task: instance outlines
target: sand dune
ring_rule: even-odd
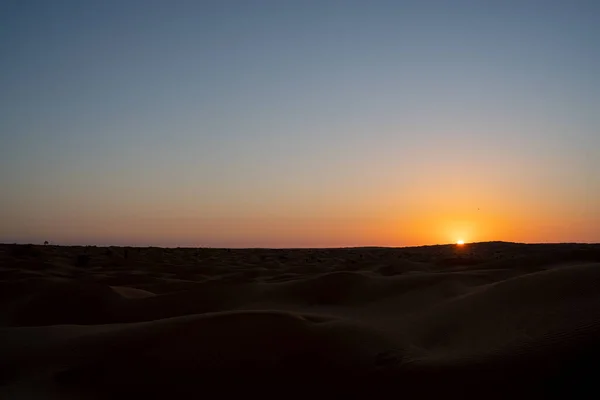
[[[391,389],[396,396],[493,398],[544,397],[573,398],[600,394],[594,381],[600,343],[600,245],[524,245],[497,242],[477,244],[394,249],[369,248],[359,249],[255,250],[64,247],[0,245],[0,398],[120,398],[166,396],[177,398],[195,396],[236,394],[287,397],[303,393],[387,397]]]

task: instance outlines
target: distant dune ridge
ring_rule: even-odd
[[[316,396],[330,390],[334,396],[357,395],[379,398],[394,396],[473,398],[565,398],[599,396],[600,390],[595,382],[600,350],[600,244],[523,244],[492,242],[484,243],[404,248],[294,249],[124,248],[0,245],[0,398],[50,399],[159,397],[182,398],[237,394],[283,398],[307,393]]]

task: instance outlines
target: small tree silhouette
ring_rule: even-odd
[[[50,243],[48,241],[44,241],[44,245],[48,245]]]

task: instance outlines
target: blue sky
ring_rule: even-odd
[[[254,246],[400,245],[452,241],[457,234],[473,240],[600,241],[600,77],[600,4],[589,1],[106,1],[9,1],[0,6],[0,184],[0,241],[39,241],[49,237],[63,243]],[[473,216],[475,204],[485,204],[491,214]],[[440,225],[447,219],[464,221],[447,230]],[[519,224],[528,225],[532,231],[516,229]]]

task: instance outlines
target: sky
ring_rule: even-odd
[[[397,246],[496,240],[527,242],[600,242],[600,4],[596,1],[472,0],[439,1],[219,0],[212,1],[154,0],[10,0],[0,3],[0,242],[151,246],[290,247]]]

